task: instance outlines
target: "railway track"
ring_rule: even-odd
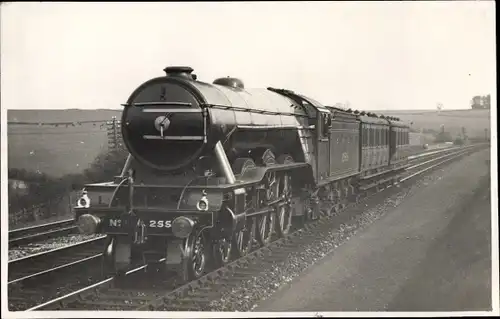
[[[75,277],[74,275],[80,273],[88,277],[89,273],[88,270],[100,270],[100,259],[105,236],[101,236],[95,238],[46,251],[11,260],[8,263],[8,282],[9,308],[14,309],[25,309],[33,306],[39,303],[47,296],[54,296],[67,293],[64,289],[59,289],[64,285],[68,278]],[[81,284],[87,287],[89,278],[85,278]],[[94,278],[100,279],[100,273],[94,272]]]
[[[75,233],[77,232],[77,228],[74,224],[73,218],[64,220],[28,227],[12,230],[10,230],[8,235],[9,241],[9,249],[14,247],[48,239],[62,236]]]
[[[419,162],[422,158],[431,159],[439,157],[446,154],[455,152],[463,148],[459,147],[448,147],[448,148],[422,152],[408,157],[409,164],[411,164]]]
[[[89,310],[152,310],[160,308],[173,311],[202,310],[209,310],[214,300],[218,300],[223,292],[234,287],[241,287],[245,281],[257,275],[267,267],[285,259],[292,252],[298,250],[304,245],[318,239],[323,232],[331,230],[352,218],[354,214],[345,212],[363,206],[359,204],[386,192],[397,191],[398,187],[389,186],[383,189],[374,189],[364,193],[360,202],[350,204],[337,214],[333,216],[324,216],[320,219],[292,233],[285,238],[276,240],[268,246],[256,250],[222,268],[218,269],[195,281],[182,285],[174,280],[174,276],[166,274],[152,265],[140,265],[119,277],[109,277],[80,288],[73,287],[73,291],[66,294],[60,294],[52,299],[37,304],[26,310],[84,309]],[[416,155],[409,157],[410,165],[402,177],[398,186],[437,167],[481,148],[483,144],[471,146],[434,151]],[[9,305],[11,300],[9,276]],[[144,277],[144,271],[149,274]]]

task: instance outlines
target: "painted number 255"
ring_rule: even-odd
[[[166,221],[160,220],[158,221],[154,220],[150,220],[149,223],[149,227],[154,228],[170,228],[171,226],[171,221]]]

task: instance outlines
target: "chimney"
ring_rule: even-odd
[[[192,80],[193,78],[191,74],[194,70],[190,67],[184,66],[169,66],[164,69],[165,72],[168,77],[182,77],[187,79]]]

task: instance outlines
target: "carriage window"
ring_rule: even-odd
[[[368,127],[365,128],[366,132],[366,146],[369,146],[370,137],[369,134],[370,136],[370,131]]]
[[[370,146],[370,135],[371,131],[370,133],[370,128],[367,127],[367,141],[366,145],[367,147]]]
[[[369,130],[366,126],[365,128],[365,146],[368,146],[369,144]]]
[[[376,128],[374,127],[372,127],[372,141],[371,146],[376,146]]]
[[[369,146],[370,140],[370,129],[367,127],[365,128],[366,132],[366,146]]]

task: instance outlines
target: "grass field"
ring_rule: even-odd
[[[490,110],[447,110],[439,112],[432,110],[419,110],[417,111],[379,111],[374,113],[379,114],[385,114],[398,117],[402,120],[409,123],[413,122],[412,128],[419,130],[423,128],[428,129],[432,129],[439,131],[441,125],[444,125],[445,131],[450,132],[453,138],[460,133],[462,127],[465,127],[467,134],[471,137],[485,137],[485,129],[487,129],[490,135]]]
[[[8,124],[8,168],[22,168],[35,171],[39,171],[53,176],[62,176],[69,173],[78,173],[87,167],[101,151],[107,149],[107,135],[104,123],[77,123],[83,121],[103,121],[110,120],[114,116],[120,117],[120,110],[8,110],[8,123],[19,122],[32,122],[36,123],[57,122],[75,122],[75,126],[69,125],[60,125],[56,127],[52,125],[30,125]],[[484,137],[484,128],[490,129],[490,112],[486,110],[467,110],[445,111],[440,112],[420,110],[418,111],[384,111],[376,113],[396,116],[407,122],[413,122],[412,127],[418,130],[424,128],[438,130],[443,123],[446,131],[450,132],[454,138],[461,130],[461,126],[465,127],[470,137],[476,136]],[[426,143],[433,137],[426,134]]]
[[[89,166],[98,154],[107,148],[107,136],[105,123],[77,123],[83,121],[89,121],[110,120],[114,116],[120,117],[120,112],[112,110],[8,110],[8,167],[38,171],[57,177],[72,173],[79,173]],[[37,123],[60,122],[74,122],[74,125],[29,125],[11,124],[16,122],[33,122]]]

